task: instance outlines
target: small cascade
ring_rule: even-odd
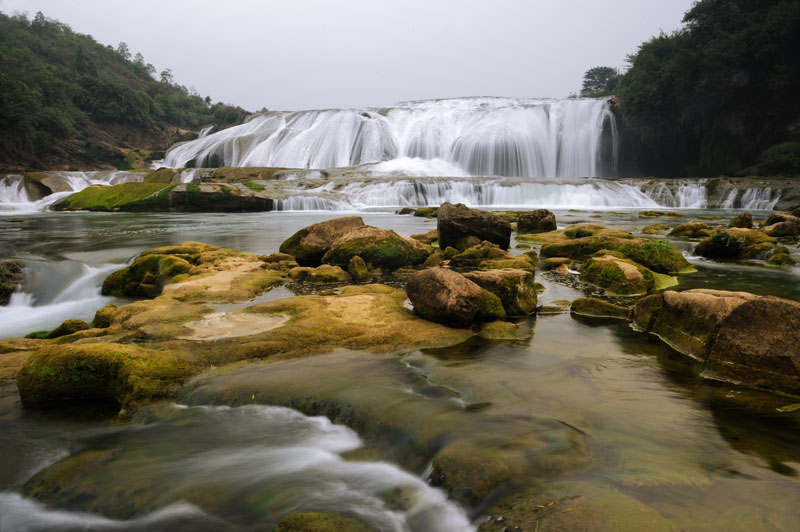
[[[42,198],[31,197],[26,186],[27,177],[15,174],[0,176],[0,211],[27,212],[36,212],[45,210],[60,200],[93,185],[114,185],[131,182],[142,182],[146,174],[139,172],[135,172],[115,170],[101,170],[84,172],[64,171],[56,171],[42,172],[47,176],[39,180],[39,183],[53,192]]]
[[[730,191],[720,205],[720,208],[727,209],[762,210],[773,210],[781,197],[781,192],[770,187],[757,188],[751,187],[752,188],[741,189],[735,188]]]
[[[167,153],[165,165],[175,168],[193,166],[261,166],[303,168],[336,168],[402,159],[441,160],[456,168],[454,175],[528,177],[583,177],[599,175],[603,138],[610,135],[611,151],[615,158],[618,145],[615,120],[607,100],[599,99],[548,100],[495,98],[462,98],[403,103],[384,109],[366,109],[272,112],[252,117],[244,124],[201,136],[197,139],[174,146]],[[614,169],[615,160],[604,166]]]

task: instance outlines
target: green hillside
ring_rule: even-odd
[[[243,109],[203,98],[174,83],[169,70],[159,73],[138,54],[133,57],[124,42],[115,48],[97,43],[91,36],[75,33],[68,26],[37,13],[32,21],[21,15],[10,17],[0,13],[0,167],[11,168],[127,167],[136,166],[149,155],[156,155],[178,140],[189,138],[201,127],[213,124],[222,127],[240,123],[247,114]]]

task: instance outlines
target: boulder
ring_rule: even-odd
[[[483,241],[489,241],[504,249],[508,249],[510,242],[511,229],[509,221],[506,217],[475,209],[469,208],[462,204],[455,205],[445,202],[438,210],[437,225],[440,247],[452,246],[462,250],[466,247],[458,241],[466,237],[473,237]]]
[[[788,219],[784,221],[777,222],[773,224],[764,226],[761,230],[769,236],[778,238],[781,237],[797,237],[800,233],[800,219],[792,217],[792,219]]]
[[[409,278],[406,289],[409,298],[414,307],[415,313],[428,320],[455,327],[466,327],[477,321],[491,321],[505,317],[505,313],[502,303],[498,297],[457,272],[440,268],[432,268],[415,273]]]
[[[670,226],[665,224],[657,223],[649,225],[642,229],[642,233],[647,234],[660,234],[666,231],[670,230]]]
[[[466,278],[497,296],[502,303],[507,316],[524,316],[535,313],[537,305],[537,295],[534,280],[534,275],[529,271],[518,269],[497,269],[493,270],[469,272],[464,274]]]
[[[729,227],[734,228],[744,228],[749,229],[753,227],[753,219],[751,214],[747,213],[741,213],[733,218],[729,223]]]
[[[762,297],[749,300],[734,308],[722,321],[705,366],[704,376],[729,382],[795,394],[800,394],[800,303],[774,297]]]
[[[555,214],[546,209],[539,209],[529,213],[520,214],[517,220],[517,231],[520,233],[539,233],[557,230]]]
[[[309,271],[305,279],[305,281],[313,283],[338,283],[349,282],[351,278],[350,274],[338,266],[324,264]]]
[[[111,325],[114,315],[118,307],[112,303],[96,311],[90,327],[97,328],[106,328]]]
[[[79,331],[85,330],[90,328],[90,325],[84,321],[75,319],[67,319],[55,329],[48,334],[47,338],[52,339],[73,334]]]
[[[320,265],[323,257],[337,239],[349,233],[365,226],[362,217],[353,216],[344,217],[313,224],[298,231],[280,245],[280,252],[292,255],[301,266],[315,266]]]
[[[15,292],[23,277],[23,265],[19,261],[13,260],[0,260],[0,306],[8,304],[12,294]]]
[[[451,258],[450,261],[451,266],[458,268],[475,268],[483,270],[512,268],[516,269],[535,270],[537,259],[525,254],[518,256],[514,256],[501,249],[496,245],[485,240],[484,242],[469,248]]]
[[[578,298],[571,303],[570,310],[571,313],[581,316],[605,318],[610,318],[627,319],[630,313],[630,309],[622,306],[613,304],[603,300],[595,298]]]
[[[656,286],[654,274],[650,270],[630,260],[618,257],[612,254],[607,254],[590,258],[581,266],[580,280],[605,288],[609,295],[641,295],[651,292]]]
[[[438,240],[438,230],[432,229],[426,233],[420,234],[412,234],[411,238],[419,241],[425,244],[431,245],[434,241]]]
[[[711,235],[710,227],[706,224],[699,222],[692,221],[687,223],[679,225],[669,232],[669,236],[692,238],[704,238]]]
[[[439,207],[423,207],[417,208],[414,212],[414,216],[417,217],[436,218],[438,214]]]
[[[702,361],[706,359],[723,320],[738,306],[758,297],[748,293],[701,289],[678,292],[668,291],[643,298],[636,303],[632,315],[634,324],[645,331],[654,333],[676,350]]]
[[[565,257],[548,257],[541,262],[540,265],[543,270],[548,271],[556,269],[564,265],[569,266],[572,261],[572,259]]]
[[[783,246],[779,246],[772,251],[766,261],[766,267],[785,268],[795,265],[795,261],[787,248]]]
[[[774,246],[774,239],[762,232],[757,230],[741,228],[728,228],[717,230],[709,237],[703,240],[695,246],[694,254],[708,258],[733,259],[744,259],[763,258]]]
[[[113,273],[107,277],[102,286],[102,295],[154,298],[161,293],[165,285],[171,282],[173,278],[179,275],[188,273],[192,268],[192,264],[185,259],[179,256],[168,254],[154,253],[140,256],[129,266]]]
[[[322,258],[323,263],[339,265],[346,267],[354,256],[360,256],[365,262],[375,266],[393,269],[405,266],[421,264],[433,252],[433,248],[413,239],[404,237],[391,230],[381,229],[369,226],[365,226],[348,233],[335,240]]]
[[[371,281],[371,275],[365,261],[359,256],[354,256],[349,260],[347,271],[352,276],[355,281],[361,283]]]

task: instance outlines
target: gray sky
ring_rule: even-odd
[[[635,51],[640,43],[661,31],[675,31],[693,0],[401,0],[395,1],[339,0],[0,0],[0,10],[6,13],[40,11],[71,26],[77,32],[93,35],[99,43],[116,45],[125,40],[133,53],[139,52],[159,70],[171,67],[176,81],[216,100],[241,105],[249,110],[379,106],[405,100],[466,96],[563,97],[579,90],[584,71],[598,65],[623,67],[626,55]]]

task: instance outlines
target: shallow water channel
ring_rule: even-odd
[[[493,502],[542,487],[555,486],[542,501],[546,511],[572,511],[552,493],[591,492],[597,513],[620,530],[647,530],[650,522],[669,530],[799,530],[800,515],[800,413],[777,410],[798,400],[700,380],[697,367],[654,337],[634,331],[626,323],[578,320],[565,313],[524,320],[534,333],[529,340],[503,342],[475,339],[454,348],[379,355],[345,351],[282,363],[278,372],[265,363],[243,365],[228,373],[201,376],[187,385],[176,403],[158,404],[124,425],[96,409],[33,410],[21,407],[13,383],[2,386],[0,403],[0,530],[269,530],[283,515],[306,511],[333,511],[358,518],[377,530],[447,531],[476,529],[486,520]],[[114,300],[98,295],[103,277],[145,249],[193,240],[259,253],[273,253],[296,229],[343,213],[161,214],[40,213],[0,220],[0,245],[6,257],[22,259],[29,270],[24,288],[0,314],[0,338],[51,328],[70,316],[89,320],[98,308]],[[460,505],[429,484],[431,451],[454,442],[482,452],[489,468],[496,457],[514,465],[506,483],[479,505]],[[800,300],[798,269],[777,271],[753,264],[722,264],[692,259],[698,273],[682,277],[678,289],[698,287],[743,290]],[[366,223],[408,235],[434,229],[435,221],[386,213],[361,213]],[[560,224],[584,220],[633,229],[653,222],[627,213],[557,212]],[[536,279],[545,286],[540,303],[582,296],[581,288],[539,271]],[[40,485],[41,471],[49,480],[48,506],[22,494]],[[292,296],[291,289],[281,288],[263,298]],[[425,445],[409,445],[405,426]],[[350,422],[350,428],[318,414]],[[343,404],[358,411],[347,417]],[[719,211],[692,211],[691,217]]]

